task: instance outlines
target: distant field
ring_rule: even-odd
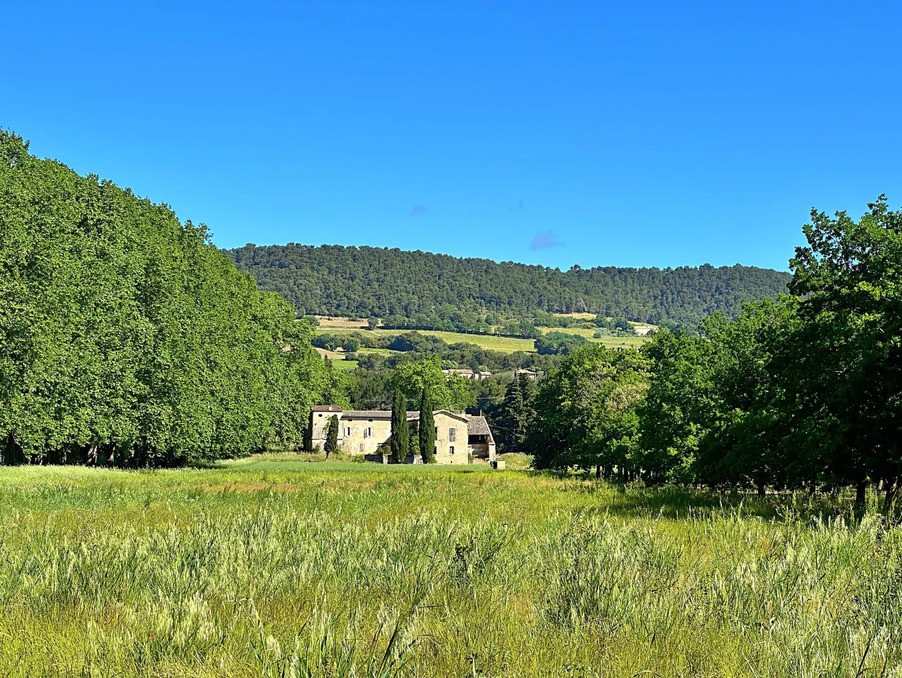
[[[424,335],[435,336],[450,344],[463,342],[477,345],[486,349],[509,353],[517,351],[535,351],[533,340],[497,336],[426,330],[415,330]],[[370,330],[362,330],[345,327],[335,326],[325,327],[321,324],[317,329],[317,334],[327,334],[344,335],[358,332],[365,336],[369,335],[376,336],[396,336],[412,330],[388,330],[384,329]]]
[[[359,354],[373,354],[377,355],[388,356],[399,352],[388,349],[378,348],[372,348],[362,347],[356,352]]]
[[[333,317],[317,316],[321,328],[357,329],[367,329],[369,324],[364,320],[354,320],[344,317]]]
[[[355,332],[367,336],[396,336],[413,330],[423,334],[437,337],[449,344],[460,343],[470,343],[485,349],[508,353],[519,351],[535,352],[533,340],[495,335],[487,335],[428,330],[366,329],[366,325],[358,321],[352,321],[347,318],[321,318],[320,325],[316,328],[317,334],[347,335]],[[539,328],[542,333],[559,332],[582,336],[594,343],[602,344],[609,348],[635,348],[648,341],[648,337],[608,337],[594,338],[595,329],[585,328],[544,328]],[[359,353],[377,353],[387,356],[393,352],[386,349],[373,349],[361,348]],[[320,350],[322,354],[327,355],[334,360],[341,360],[344,354]],[[587,316],[594,317],[589,314],[574,314]]]
[[[571,313],[567,314],[561,313],[555,313],[551,314],[556,317],[577,318],[577,319],[590,320],[590,321],[595,319],[597,314],[589,313]]]
[[[325,358],[328,358],[333,361],[342,361],[345,355],[344,352],[338,351],[332,351],[318,347],[314,347],[319,354]]]
[[[826,499],[734,498],[680,490],[613,487],[587,479],[476,467],[422,467],[308,461],[313,455],[263,455],[209,469],[126,471],[72,467],[0,467],[0,676],[385,677],[807,676],[898,676],[902,670],[902,527],[870,513],[860,522]],[[527,460],[510,457],[510,467]]]
[[[322,356],[331,360],[334,368],[345,371],[352,371],[359,365],[357,360],[345,360],[346,353],[339,351],[331,351],[316,347],[315,350]]]
[[[625,337],[606,337],[594,338],[596,330],[587,328],[547,328],[543,327],[538,329],[544,334],[555,332],[567,333],[581,336],[595,343],[600,343],[610,348],[615,347],[639,347],[650,339],[646,337],[629,336]]]

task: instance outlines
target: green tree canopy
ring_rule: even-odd
[[[441,358],[433,355],[418,360],[401,363],[395,367],[393,377],[394,387],[403,394],[409,403],[416,403],[424,390],[428,390],[433,401],[435,409],[447,409],[459,412],[476,403],[467,379],[455,374],[444,375]]]
[[[648,363],[642,355],[632,350],[610,350],[598,345],[590,345],[574,352],[565,358],[560,367],[542,381],[535,399],[536,415],[529,432],[529,445],[535,454],[534,463],[537,468],[596,467],[599,472],[628,477],[640,471],[636,459],[639,422],[637,407],[642,401],[648,386]]]
[[[91,462],[138,466],[183,464],[245,454],[272,444],[288,447],[302,444],[303,420],[300,416],[326,388],[328,376],[311,346],[312,326],[296,320],[293,308],[275,294],[259,292],[254,282],[211,244],[206,227],[180,222],[168,207],[154,204],[95,176],[81,177],[59,163],[32,157],[23,139],[0,130],[0,456],[4,462]]]

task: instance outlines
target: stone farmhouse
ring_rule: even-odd
[[[344,410],[336,406],[320,405],[313,407],[310,414],[310,430],[309,448],[324,448],[331,416],[337,416],[339,424],[338,447],[346,454],[364,456],[375,461],[384,461],[382,448],[388,444],[391,433],[391,412],[383,410]],[[443,464],[496,463],[496,447],[489,425],[483,416],[472,415],[444,410],[438,410],[433,413],[436,431],[436,442],[435,455],[437,463]],[[419,412],[407,411],[407,420],[411,431],[415,431],[419,421]],[[410,463],[418,463],[419,459],[409,458]]]

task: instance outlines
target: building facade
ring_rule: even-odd
[[[330,422],[333,416],[338,419],[338,448],[346,454],[371,457],[382,454],[388,444],[391,434],[391,412],[383,410],[345,410],[335,406],[313,406],[310,415],[309,434],[309,450],[324,448]],[[495,443],[488,423],[483,416],[452,412],[447,410],[438,410],[433,413],[435,425],[435,455],[437,463],[451,465],[475,463],[494,463],[496,459]],[[419,424],[419,413],[407,411],[407,420],[411,431],[416,431]],[[415,463],[419,460],[411,459]]]

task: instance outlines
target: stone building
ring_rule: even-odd
[[[336,406],[319,405],[313,407],[310,414],[310,426],[309,449],[324,448],[331,416],[337,416],[339,425],[338,436],[338,446],[345,454],[372,457],[380,454],[389,441],[391,433],[391,412],[386,410],[344,410]],[[496,459],[496,447],[489,425],[483,416],[452,412],[447,410],[437,410],[433,413],[436,431],[436,463],[443,464],[494,463]],[[416,431],[419,421],[419,412],[407,411],[407,420],[411,431]],[[416,464],[419,459],[411,459]]]

